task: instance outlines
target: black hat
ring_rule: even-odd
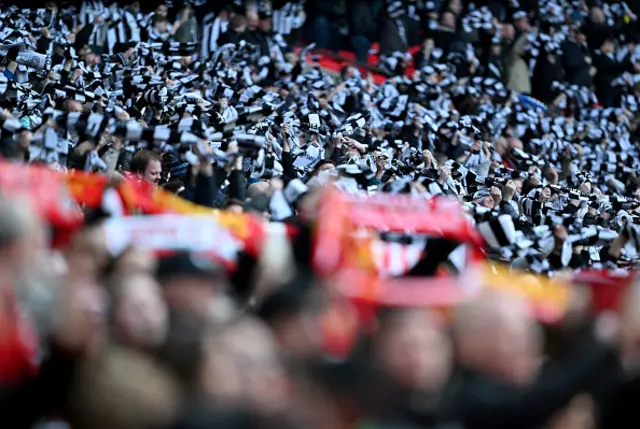
[[[264,8],[266,9],[261,9],[258,14],[260,20],[261,19],[267,19],[273,17],[272,12],[270,9]]]
[[[157,276],[160,280],[178,277],[202,277],[214,279],[222,277],[225,273],[225,269],[219,264],[209,257],[197,255],[191,252],[181,251],[166,257],[160,258],[156,272]]]

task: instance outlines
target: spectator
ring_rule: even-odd
[[[135,153],[131,160],[130,167],[131,173],[135,174],[143,180],[156,186],[159,184],[162,172],[162,158],[154,152],[146,150],[142,150]]]
[[[468,427],[504,426],[517,425],[524,421],[534,427],[546,421],[555,413],[568,404],[572,397],[594,385],[598,371],[616,366],[614,355],[606,349],[588,348],[548,374],[536,376],[540,349],[540,337],[533,324],[527,320],[522,302],[518,303],[512,297],[498,296],[484,298],[460,310],[454,326],[454,334],[461,364],[465,371],[460,375],[465,382],[464,387],[454,394],[451,411],[461,417],[461,421]],[[488,337],[480,332],[491,328],[493,335]]]
[[[409,22],[407,18],[407,12],[405,6],[402,2],[386,0],[385,3],[386,7],[381,10],[379,29],[380,33],[380,51],[381,55],[391,55],[397,52],[406,52],[409,47]]]
[[[440,24],[434,35],[434,45],[442,50],[442,56],[445,57],[450,53],[455,52],[462,53],[465,49],[464,44],[458,32],[455,16],[452,12],[447,11],[440,15]]]
[[[560,62],[561,58],[559,57],[560,53],[558,48],[554,46],[549,46],[546,54],[539,59],[534,70],[532,80],[532,95],[541,101],[547,103],[551,103],[557,95],[553,88],[553,82],[564,82],[564,70]]]
[[[352,47],[356,55],[357,60],[364,63],[368,63],[369,50],[373,42],[377,40],[375,16],[373,10],[373,0],[356,0],[349,5],[350,13],[347,15],[349,28],[349,34]]]
[[[597,96],[601,99],[604,106],[609,107],[614,105],[616,99],[616,95],[611,86],[613,80],[623,73],[632,69],[632,66],[627,57],[620,61],[615,56],[616,50],[615,43],[610,35],[604,38],[598,50],[596,50],[593,61],[597,72],[594,78],[595,87]]]
[[[527,23],[526,18],[520,18],[516,21],[520,28],[515,29],[509,25],[502,26],[507,36],[507,40],[513,40],[513,44],[509,48],[507,63],[507,88],[520,93],[527,94],[532,93],[532,85],[528,65],[524,58],[528,35],[527,30]]]
[[[500,41],[494,41],[491,46],[488,60],[485,68],[484,75],[488,77],[496,79],[499,81],[504,81],[506,76],[505,66],[502,54],[502,47]]]
[[[567,83],[584,87],[591,88],[593,84],[593,80],[596,70],[592,65],[592,58],[586,40],[587,40],[583,32],[580,28],[575,28],[571,30],[571,38],[566,40],[562,46],[562,63],[566,74],[565,78]]]
[[[236,43],[243,39],[245,32],[247,29],[247,22],[246,18],[242,15],[235,15],[231,20],[231,24],[229,29],[220,36],[219,43],[220,45],[224,45],[230,43]]]

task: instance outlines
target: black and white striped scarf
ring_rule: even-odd
[[[228,21],[220,19],[220,17],[216,17],[214,13],[211,12],[206,15],[203,21],[202,40],[200,54],[201,59],[208,59],[215,52],[218,47],[219,36],[228,30]]]
[[[273,11],[273,28],[276,33],[286,36],[290,34],[295,30],[301,28],[304,23],[305,19],[302,13],[304,9],[304,0],[300,1],[292,1],[287,3],[279,9]]]
[[[85,25],[92,24],[95,18],[105,14],[107,10],[102,0],[84,0],[81,6],[78,16],[79,23]],[[89,45],[101,45],[101,32],[102,26],[106,25],[106,22],[97,26],[92,33],[89,39]]]

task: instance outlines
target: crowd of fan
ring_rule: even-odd
[[[640,115],[640,52],[635,4],[590,0],[491,1],[327,0],[276,2],[171,2],[156,4],[87,0],[80,2],[48,2],[43,9],[0,8],[2,72],[0,76],[0,154],[10,163],[41,164],[64,173],[77,170],[108,176],[114,185],[127,181],[149,182],[204,207],[258,215],[265,224],[286,223],[291,237],[270,249],[272,261],[288,259],[289,275],[280,277],[244,254],[234,274],[209,260],[185,252],[160,258],[136,248],[111,259],[99,221],[88,222],[62,253],[48,248],[46,226],[23,200],[0,196],[0,420],[9,428],[68,425],[72,428],[328,428],[637,428],[640,422],[635,410],[640,354],[640,294],[631,289],[619,314],[588,317],[585,303],[577,303],[560,326],[536,325],[520,297],[486,293],[445,316],[424,310],[381,309],[374,329],[359,336],[349,357],[331,355],[325,327],[332,322],[331,283],[313,276],[309,256],[319,192],[329,186],[357,196],[384,193],[458,199],[487,242],[487,256],[521,270],[552,276],[583,268],[632,269],[640,256]],[[359,60],[367,60],[373,43],[379,44],[378,70],[390,77],[379,85],[370,73],[346,65],[338,75],[320,68],[314,49],[354,49]],[[441,258],[451,272],[463,267],[431,243],[422,257]]]

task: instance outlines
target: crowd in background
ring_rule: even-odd
[[[634,284],[614,311],[594,311],[585,289],[576,287],[564,319],[554,324],[538,323],[523,295],[483,292],[443,312],[430,308],[378,307],[373,323],[363,325],[334,278],[322,276],[314,258],[320,202],[328,188],[356,198],[390,194],[424,200],[453,199],[483,241],[486,260],[532,275],[566,279],[582,269],[626,271],[637,267],[640,247],[640,116],[639,2],[584,0],[425,1],[399,0],[220,1],[150,2],[49,1],[41,9],[5,4],[0,9],[0,156],[0,423],[6,428],[137,429],[224,429],[637,428],[640,422],[635,406],[640,380],[640,293]],[[229,252],[222,239],[213,246],[233,264],[191,249],[159,255],[144,247],[158,244],[153,230],[139,236],[140,247],[121,246],[126,219],[145,218],[134,210],[123,216],[130,197],[123,184],[170,193],[196,204],[214,219],[224,213],[252,220],[268,234],[257,253],[246,247]],[[427,278],[464,273],[464,243],[407,232],[377,236],[390,253],[374,261],[382,276]],[[85,182],[75,201],[61,197],[57,214],[72,212],[83,225],[61,240],[58,223],[33,208],[59,191],[53,183],[32,181],[34,196],[15,191],[39,170]],[[317,49],[353,51],[361,63],[377,58],[373,68],[345,65],[336,75],[320,67]],[[201,243],[197,220],[188,219],[174,230],[191,235],[181,243]],[[106,185],[89,199],[90,182]],[[370,70],[388,77],[379,84]]]

